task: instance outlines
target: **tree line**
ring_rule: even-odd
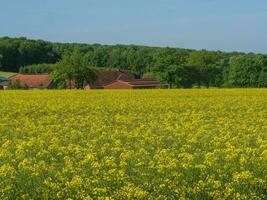
[[[5,71],[27,73],[52,73],[59,79],[69,76],[70,79],[81,80],[80,85],[95,78],[95,72],[91,69],[98,69],[113,68],[126,70],[130,70],[135,74],[136,78],[147,77],[154,77],[167,84],[171,87],[181,87],[185,88],[200,87],[267,87],[267,55],[261,54],[235,52],[229,53],[218,51],[195,50],[175,48],[165,48],[129,45],[111,45],[89,44],[67,43],[54,43],[41,40],[32,40],[25,38],[16,38],[2,37],[0,40],[0,71]],[[89,73],[88,77],[84,77],[84,73]]]

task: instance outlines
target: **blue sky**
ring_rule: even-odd
[[[14,37],[25,36],[29,38],[63,42],[76,42],[110,44],[137,44],[155,46],[164,46],[214,50],[235,51],[258,52],[267,53],[267,0],[0,0],[0,36],[7,36]]]

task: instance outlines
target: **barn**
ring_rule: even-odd
[[[114,82],[115,81],[121,79],[128,79],[130,80],[134,79],[134,75],[130,72],[126,70],[103,70],[99,72],[98,77],[98,78],[93,84],[89,85],[86,86],[85,89],[104,89],[106,85],[107,85]]]
[[[86,84],[85,89],[150,89],[157,88],[160,86],[160,82],[154,79],[135,79],[133,74],[129,71],[123,70],[104,70],[99,73],[98,78],[93,84],[87,85]]]

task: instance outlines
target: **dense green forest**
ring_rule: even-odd
[[[89,44],[67,43],[54,43],[41,40],[30,40],[26,38],[16,38],[2,37],[0,40],[0,71],[4,71],[30,73],[51,73],[56,63],[63,63],[62,61],[65,55],[71,55],[74,53],[80,57],[86,66],[99,69],[104,68],[112,68],[130,70],[135,73],[137,78],[144,77],[155,77],[164,83],[168,83],[172,87],[182,87],[186,88],[197,87],[267,87],[267,55],[250,53],[248,54],[237,52],[228,53],[219,51],[194,50],[174,48],[167,48],[151,47],[131,45],[111,45]]]

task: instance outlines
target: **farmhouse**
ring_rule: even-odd
[[[100,71],[97,79],[93,84],[86,85],[84,89],[151,89],[160,87],[160,82],[154,79],[135,79],[133,74],[131,72],[124,70],[104,70]],[[39,89],[51,89],[55,87],[54,81],[53,81],[52,77],[47,74],[17,74],[9,78],[13,87],[16,88]],[[73,81],[73,90],[75,87]]]
[[[89,85],[86,86],[85,89],[151,89],[156,88],[160,86],[160,82],[154,79],[135,79],[133,74],[131,72],[124,70],[117,70],[119,71],[111,70],[107,70],[105,71],[101,71],[97,80],[93,84]]]
[[[51,77],[47,74],[18,74],[11,77],[10,78],[12,85],[15,86],[19,85],[19,87],[21,87],[31,89],[52,89],[53,87],[53,81]]]
[[[104,89],[105,86],[119,79],[127,79],[131,80],[134,79],[134,75],[130,72],[125,70],[101,70],[98,75],[98,79],[92,84],[86,86],[85,89]]]

